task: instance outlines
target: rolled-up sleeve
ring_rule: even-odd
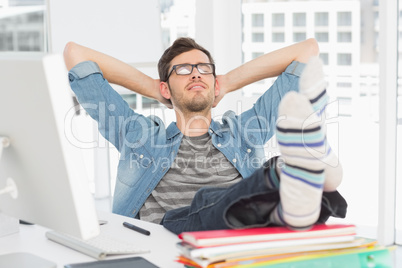
[[[82,79],[90,75],[95,73],[99,73],[102,74],[102,73],[99,67],[95,62],[90,61],[86,61],[78,64],[71,69],[69,73],[69,77],[70,81],[71,81],[76,78]]]
[[[306,64],[295,61],[293,61],[280,76],[279,75],[274,83],[256,102],[252,108],[241,115],[242,124],[247,132],[247,135],[253,134],[261,144],[265,144],[275,133],[275,127],[278,114],[278,107],[281,100],[285,94],[291,91],[299,91],[299,78]]]
[[[97,121],[100,133],[120,151],[125,142],[128,131],[131,131],[131,139],[140,139],[144,131],[144,121],[148,121],[144,117],[134,112],[118,93],[113,89],[107,80],[103,77],[103,73],[95,62],[89,61],[78,63],[69,71],[68,76],[71,88],[75,94],[79,103],[93,119]]]

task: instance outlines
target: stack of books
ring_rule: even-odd
[[[392,267],[392,259],[388,248],[379,246],[376,240],[364,238],[356,236],[356,229],[355,225],[340,224],[314,225],[310,230],[300,231],[292,231],[285,227],[272,227],[205,231],[185,232],[178,235],[181,240],[177,245],[181,254],[176,260],[188,267],[207,268],[236,267],[242,268],[257,267],[283,268],[288,267],[296,268],[347,267]]]

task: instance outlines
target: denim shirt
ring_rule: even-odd
[[[147,198],[172,165],[180,146],[183,135],[174,122],[166,128],[162,120],[156,116],[146,117],[133,111],[117,92],[110,85],[103,75],[97,64],[89,60],[78,64],[70,70],[69,77],[70,85],[81,105],[93,119],[97,121],[100,133],[117,148],[120,154],[113,204],[113,213],[119,214],[135,218]],[[305,64],[293,61],[269,89],[258,99],[252,108],[238,115],[231,111],[226,112],[223,116],[221,122],[212,120],[208,132],[211,136],[213,145],[220,150],[239,172],[243,178],[247,178],[262,165],[265,160],[264,145],[275,133],[275,125],[277,117],[277,108],[282,97],[291,90],[298,91],[298,79]]]

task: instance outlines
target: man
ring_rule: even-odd
[[[290,173],[283,172],[276,164],[278,159],[272,159],[261,169],[264,159],[264,145],[275,133],[275,122],[278,117],[278,104],[286,93],[298,90],[299,78],[306,61],[319,53],[315,40],[310,39],[264,55],[241,66],[224,75],[216,76],[214,62],[209,52],[190,38],[179,38],[164,52],[158,64],[160,80],[150,78],[136,69],[118,60],[88,48],[72,43],[67,44],[64,55],[69,74],[70,84],[80,102],[98,123],[100,133],[118,149],[120,157],[113,207],[114,213],[163,224],[166,228],[178,234],[182,231],[276,225],[286,225],[292,228],[305,228],[318,221],[323,222],[330,216],[344,216],[346,205],[343,199],[335,190],[338,183],[330,189],[331,195],[324,200],[336,200],[320,205],[324,184],[324,171],[327,165],[322,162],[334,154],[324,148],[324,154],[319,152],[306,164],[318,170],[307,171],[305,162],[295,171],[295,165],[290,165],[286,168]],[[211,110],[227,93],[259,80],[280,75],[276,82],[256,103],[253,108],[238,115],[228,112],[223,115],[222,123],[212,120]],[[158,117],[147,118],[134,112],[110,86],[108,82],[118,84],[145,96],[155,99],[174,109],[177,121],[166,127]],[[321,77],[315,78],[317,64],[312,64],[312,79],[307,74],[305,93],[318,93],[320,102],[319,112],[325,107],[326,96]],[[320,124],[313,122],[311,133],[325,143],[325,133]],[[284,159],[294,164],[300,162],[285,141],[281,146],[289,153]],[[316,115],[308,102],[304,107],[289,112],[298,117],[301,110],[307,110],[300,114]],[[282,110],[285,115],[288,107],[297,106],[299,95],[289,100]],[[282,140],[286,140],[288,123],[284,121]],[[302,179],[293,179],[294,172]],[[279,173],[284,174],[279,185]],[[304,122],[306,118],[298,118],[298,122]],[[297,129],[305,128],[298,124]],[[302,191],[295,194],[294,189]]]

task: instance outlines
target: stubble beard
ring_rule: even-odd
[[[171,94],[175,108],[183,112],[184,113],[199,113],[207,110],[211,110],[214,98],[213,92],[210,92],[205,96],[200,93],[196,94],[189,100],[183,100],[183,98],[177,97],[174,92],[170,89]]]

